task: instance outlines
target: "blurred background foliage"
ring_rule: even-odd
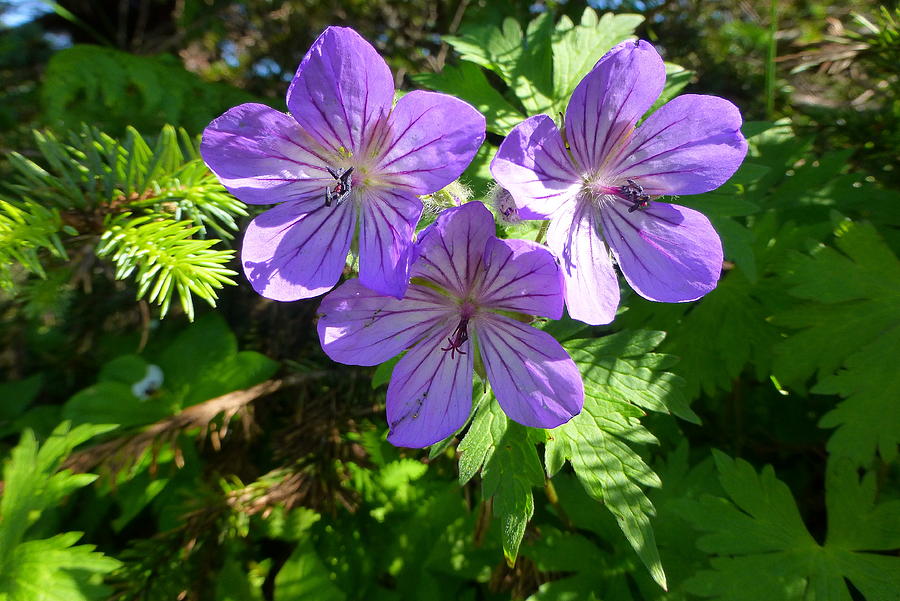
[[[582,2],[458,0],[69,0],[58,2],[0,0],[0,285],[0,450],[5,461],[0,519],[0,600],[523,599],[897,600],[900,596],[900,472],[896,449],[900,440],[900,311],[900,13],[896,2],[609,0]],[[482,406],[466,435],[424,453],[396,450],[384,441],[383,403],[387,369],[348,368],[330,363],[319,349],[314,323],[318,300],[286,304],[261,300],[239,277],[232,238],[254,212],[226,194],[197,158],[196,137],[210,120],[240,102],[258,101],[283,110],[286,86],[310,43],[327,24],[352,25],[385,56],[400,88],[424,87],[459,94],[488,115],[489,140],[465,178],[479,195],[487,189],[485,166],[506,130],[531,111],[564,109],[568,89],[544,89],[548,72],[530,59],[546,33],[556,52],[591,54],[632,33],[656,44],[669,65],[668,95],[686,92],[723,95],[742,109],[752,150],[741,170],[721,190],[677,201],[708,213],[724,241],[727,263],[719,288],[697,303],[667,306],[627,297],[625,310],[611,327],[587,330],[567,321],[545,326],[583,360],[596,412],[555,437],[518,427]],[[485,56],[506,39],[516,48],[503,66]],[[584,44],[559,45],[569,32],[582,32]],[[534,233],[509,224],[511,236]],[[664,568],[669,591],[658,586]]]

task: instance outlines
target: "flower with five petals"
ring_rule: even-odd
[[[723,255],[720,239],[707,218],[696,210],[656,200],[661,196],[699,194],[719,187],[739,168],[748,148],[740,129],[742,121],[738,109],[728,101],[714,96],[685,94],[669,101],[636,127],[638,121],[660,95],[665,81],[665,65],[653,46],[643,41],[626,41],[607,52],[577,86],[565,112],[564,137],[548,115],[534,116],[517,125],[504,140],[491,164],[492,175],[515,199],[521,219],[550,219],[546,242],[560,261],[566,284],[566,303],[570,316],[592,325],[612,322],[619,302],[619,288],[611,254],[630,286],[640,295],[653,301],[682,302],[698,299],[716,286],[721,272]]]
[[[336,362],[358,365],[375,365],[409,349],[395,366],[387,392],[388,440],[398,446],[423,447],[444,439],[464,425],[472,407],[472,380],[475,362],[480,362],[499,404],[510,418],[529,427],[554,428],[581,412],[584,396],[583,382],[573,360],[553,337],[522,322],[525,315],[538,315],[559,319],[563,306],[561,273],[552,255],[541,245],[523,240],[495,238],[492,214],[480,203],[474,202],[443,211],[432,225],[423,231],[416,245],[407,295],[401,300],[369,290],[356,279],[346,282],[323,298],[317,330],[325,353]]]
[[[404,96],[393,107],[394,85],[389,68],[373,47],[350,28],[329,27],[320,35],[301,62],[287,92],[288,115],[260,104],[242,104],[215,119],[203,132],[201,155],[226,188],[238,198],[250,204],[280,204],[256,217],[245,232],[241,253],[243,268],[254,289],[267,298],[286,301],[317,296],[334,287],[341,274],[358,225],[359,277],[363,284],[383,293],[401,297],[406,289],[413,232],[423,209],[418,196],[435,192],[456,179],[468,165],[485,137],[485,118],[469,104],[447,95],[416,90]]]

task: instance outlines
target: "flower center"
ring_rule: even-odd
[[[344,169],[333,169],[330,167],[326,167],[329,173],[336,182],[331,186],[326,187],[325,194],[325,206],[333,205],[338,206],[351,196],[353,186],[351,177],[354,170],[353,165]]]
[[[460,321],[448,339],[448,346],[440,348],[445,352],[449,351],[451,354],[451,359],[455,359],[455,354],[465,355],[467,353],[462,350],[462,345],[469,340],[468,331],[468,325],[470,320],[478,310],[476,306],[469,298],[460,305]]]
[[[632,179],[626,179],[626,185],[620,187],[618,195],[627,201],[632,203],[628,210],[629,213],[633,212],[638,209],[642,210],[646,210],[650,205],[651,200],[649,195],[645,194],[643,187]]]
[[[455,353],[462,355],[467,354],[462,349],[462,345],[469,339],[467,331],[469,317],[463,316],[458,325],[448,339],[448,346],[440,348],[443,351],[450,351],[451,355],[451,360],[455,358]]]
[[[633,179],[627,179],[625,185],[610,185],[603,181],[599,181],[595,178],[586,180],[582,188],[583,195],[601,207],[605,204],[610,204],[619,198],[631,204],[627,212],[633,212],[637,210],[645,210],[650,207],[651,201],[650,195],[646,194],[642,186]]]

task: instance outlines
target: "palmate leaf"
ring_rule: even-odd
[[[24,433],[18,446],[14,448],[3,469],[4,489],[0,505],[0,599],[7,601],[83,601],[106,598],[109,590],[95,582],[94,575],[111,572],[120,565],[118,561],[95,551],[92,545],[73,546],[82,535],[76,532],[67,532],[47,539],[25,540],[27,530],[45,510],[52,507],[71,492],[94,481],[96,476],[89,474],[73,474],[67,471],[53,473],[74,447],[94,436],[109,430],[108,426],[80,426],[70,431],[64,422],[41,447],[30,431]]]
[[[546,113],[554,116],[564,109],[575,86],[603,54],[614,45],[630,36],[643,19],[637,15],[604,15],[600,18],[593,9],[586,8],[578,25],[565,16],[555,26],[548,12],[532,21],[524,32],[515,19],[506,18],[499,29],[492,25],[480,25],[464,28],[459,36],[445,36],[444,40],[458,52],[463,60],[458,67],[447,66],[439,73],[417,75],[414,80],[428,88],[456,95],[471,103],[487,116],[487,130],[503,135],[528,115]],[[494,88],[478,67],[491,71],[505,81],[509,89],[509,99]],[[683,86],[687,81],[682,77],[671,83]]]
[[[847,580],[869,601],[888,601],[900,598],[900,557],[872,553],[878,551],[894,551],[900,547],[900,500],[876,504],[876,475],[870,472],[860,479],[852,461],[833,458],[829,463],[826,478],[826,499],[829,529],[825,544],[820,546],[806,529],[791,493],[768,466],[759,474],[746,462],[715,452],[714,457],[727,498],[707,496],[695,504],[684,505],[684,513],[697,529],[708,533],[698,540],[698,547],[711,555],[710,569],[699,572],[686,583],[687,590],[698,595],[726,601],[757,601],[761,599],[778,599],[782,601],[851,601]]]
[[[630,301],[630,310],[620,317],[624,327],[667,327],[668,331],[662,350],[678,357],[679,361],[671,370],[685,379],[687,398],[696,398],[701,391],[711,396],[720,390],[730,390],[736,378],[750,365],[754,367],[757,377],[762,380],[766,378],[771,360],[771,348],[780,341],[779,329],[766,321],[771,311],[766,302],[780,292],[778,284],[767,279],[754,286],[741,269],[734,269],[724,275],[716,288],[697,303],[685,304],[660,304],[633,297]]]
[[[844,220],[838,223],[835,233],[835,247],[820,246],[810,255],[795,254],[788,279],[791,294],[809,302],[775,316],[778,322],[799,330],[778,347],[774,371],[784,383],[799,385],[815,373],[819,378],[812,392],[840,395],[846,399],[821,419],[820,426],[837,428],[828,443],[829,452],[850,458],[862,465],[868,464],[877,452],[886,462],[895,459],[900,438],[900,373],[896,368],[896,351],[900,346],[900,262],[884,243],[871,225]]]
[[[544,112],[552,105],[553,94],[551,72],[552,59],[550,41],[551,43],[552,16],[545,14],[532,21],[524,32],[514,18],[506,18],[499,29],[491,25],[481,25],[464,28],[459,36],[445,36],[444,40],[456,49],[463,59],[474,63],[494,72],[504,80],[529,114]]]
[[[568,341],[564,346],[581,370],[585,386],[585,405],[582,413],[558,428],[544,431],[522,427],[508,420],[489,392],[482,398],[467,434],[458,447],[460,482],[465,483],[481,469],[485,499],[494,497],[494,512],[503,520],[503,546],[508,560],[514,560],[527,523],[534,511],[532,488],[544,482],[534,444],[545,441],[545,466],[547,475],[553,478],[567,460],[571,462],[580,483],[590,497],[603,503],[615,518],[621,531],[659,584],[665,588],[665,577],[659,559],[650,522],[654,509],[641,487],[660,487],[660,480],[629,445],[655,443],[656,439],[637,421],[647,411],[673,414],[692,421],[698,420],[683,395],[683,380],[665,370],[675,362],[675,357],[651,352],[666,336],[661,332],[620,332],[603,338]]]
[[[553,46],[553,88],[555,98],[563,104],[557,108],[562,111],[569,97],[581,79],[611,47],[633,35],[634,30],[643,22],[644,17],[636,14],[605,14],[599,18],[594,10],[587,8],[582,15],[580,23],[575,24],[567,16],[563,16],[556,25],[552,34]]]
[[[660,487],[659,478],[632,448],[630,444],[651,444],[657,441],[637,420],[647,410],[674,414],[693,421],[698,420],[686,403],[681,379],[664,370],[675,362],[673,357],[650,352],[665,338],[663,332],[622,332],[604,338],[571,341],[563,344],[581,370],[585,386],[585,405],[583,411],[569,422],[549,432],[545,455],[546,472],[552,477],[568,459],[585,490],[591,497],[603,503],[615,517],[622,531],[650,572],[654,580],[665,589],[666,579],[660,561],[650,520],[655,512],[642,487]]]

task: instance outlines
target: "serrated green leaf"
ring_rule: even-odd
[[[94,579],[93,574],[106,574],[116,569],[122,564],[117,560],[94,551],[94,545],[73,546],[82,534],[75,532],[69,532],[46,539],[27,541],[17,546],[6,563],[0,564],[0,598],[10,601],[99,601],[106,598],[112,590]]]
[[[555,474],[566,460],[570,461],[581,484],[591,497],[604,503],[616,518],[620,528],[656,581],[665,589],[666,582],[650,522],[655,510],[641,487],[658,487],[661,483],[656,475],[629,445],[655,443],[655,438],[637,421],[645,409],[696,418],[684,401],[681,379],[662,370],[673,362],[667,356],[648,353],[665,338],[663,332],[620,332],[606,338],[569,341],[564,346],[579,366],[585,386],[585,405],[581,413],[567,423],[550,431],[545,450],[545,464],[549,476]]]
[[[549,110],[552,105],[551,58],[550,36],[552,28],[552,17],[547,13],[532,21],[524,32],[516,20],[512,18],[505,19],[500,28],[489,25],[481,25],[464,28],[458,36],[446,36],[442,38],[457,50],[464,60],[474,63],[494,72],[504,80],[529,114],[539,113]]]
[[[496,402],[492,402],[493,394],[485,393],[479,401],[476,413],[469,429],[457,448],[460,455],[458,467],[459,471],[458,481],[461,485],[466,483],[474,477],[490,459],[499,441],[505,433],[508,420]]]
[[[526,428],[509,420],[503,437],[489,460],[485,464],[482,470],[483,493],[486,498],[493,498],[493,513],[500,518],[502,525],[502,538],[504,554],[509,564],[513,566],[528,522],[534,514],[534,503],[532,487],[542,486],[544,479],[544,474],[534,444],[529,441]]]
[[[413,81],[430,89],[456,96],[470,103],[485,116],[488,131],[505,136],[511,129],[526,117],[509,103],[488,81],[481,69],[473,62],[463,61],[458,66],[446,65],[440,73],[424,73],[411,76]]]
[[[110,572],[120,565],[118,561],[95,551],[92,545],[73,546],[81,537],[81,533],[69,532],[45,539],[23,541],[27,530],[43,512],[77,489],[87,485],[97,477],[91,474],[73,474],[67,471],[53,473],[74,447],[96,435],[110,430],[108,426],[80,426],[71,430],[65,422],[57,428],[40,448],[30,431],[25,432],[3,468],[4,493],[0,502],[0,598],[11,601],[86,601],[106,598],[110,590],[98,584],[92,575]]]
[[[533,441],[529,440],[528,429],[508,419],[492,395],[488,397],[480,405],[469,429],[458,448],[461,454],[459,465],[461,483],[465,483],[481,469],[482,477],[482,489],[484,500],[493,499],[493,511],[502,523],[502,539],[504,554],[509,564],[514,565],[527,523],[534,513],[534,501],[531,487],[543,485],[544,475]]]
[[[698,546],[711,555],[710,570],[701,571],[686,583],[687,590],[701,596],[728,601],[747,601],[765,599],[816,601],[850,601],[847,579],[869,600],[886,601],[900,596],[900,558],[872,554],[864,551],[900,546],[900,533],[895,525],[900,509],[900,502],[894,501],[876,507],[872,477],[867,474],[860,483],[853,463],[845,459],[829,463],[826,492],[829,515],[829,533],[825,545],[819,545],[807,531],[791,493],[768,466],[759,475],[749,463],[716,452],[714,456],[727,498],[709,496],[694,506],[684,505],[684,512],[697,528],[708,533],[698,540]]]
[[[810,256],[795,254],[788,281],[792,284],[791,295],[811,301],[776,315],[776,321],[788,327],[801,329],[778,346],[774,370],[782,382],[800,386],[806,378],[816,373],[819,381],[813,389],[816,393],[840,395],[846,399],[821,419],[820,426],[837,428],[829,442],[829,451],[851,458],[863,466],[878,452],[888,462],[897,456],[897,446],[900,441],[900,412],[896,400],[900,395],[900,375],[895,364],[896,349],[900,346],[900,263],[870,225],[844,221],[837,226],[835,247],[820,247]]]
[[[633,14],[618,14],[606,13],[600,18],[592,8],[585,8],[579,24],[575,24],[566,16],[561,17],[553,32],[553,87],[554,95],[564,106],[577,84],[593,67],[604,54],[616,44],[632,36],[636,27],[644,20],[644,16]]]

